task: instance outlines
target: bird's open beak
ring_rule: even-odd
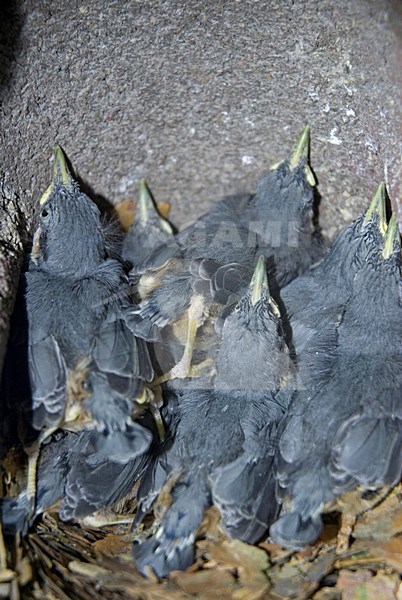
[[[385,239],[384,247],[382,252],[382,256],[385,261],[395,253],[401,250],[401,242],[399,229],[396,217],[392,213],[388,226]]]
[[[310,126],[306,125],[298,139],[294,150],[291,155],[289,161],[289,166],[290,170],[294,170],[304,158],[305,163],[304,168],[306,180],[312,187],[316,186],[317,182],[314,174],[309,164],[310,136]],[[281,161],[271,166],[270,170],[272,171],[277,169],[284,161]]]
[[[253,306],[260,301],[264,292],[268,300],[270,306],[274,314],[278,317],[280,317],[280,312],[275,302],[270,295],[266,266],[266,261],[264,256],[260,256],[253,274],[250,285],[251,295],[251,302]]]
[[[141,179],[139,188],[138,211],[139,220],[145,224],[153,216],[159,219],[162,228],[169,234],[173,233],[172,229],[170,225],[166,220],[162,218],[158,212],[148,187],[145,179]]]
[[[307,162],[309,158],[310,136],[310,126],[306,125],[299,137],[296,144],[295,148],[290,157],[289,165],[292,170],[298,166],[299,162],[304,158]]]
[[[262,256],[260,256],[253,274],[250,285],[251,293],[251,301],[252,305],[254,305],[261,300],[262,294],[264,289],[269,293],[265,258]]]
[[[363,227],[366,227],[373,218],[377,219],[379,231],[384,238],[387,232],[386,211],[386,187],[384,183],[385,182],[381,182],[378,187],[374,195],[371,203],[365,215],[363,222]]]
[[[305,164],[304,166],[305,176],[308,183],[313,187],[317,184],[316,179],[313,173],[309,164],[310,144],[310,126],[307,124],[301,133],[298,139],[295,147],[292,153],[289,160],[289,166],[290,170],[294,170],[299,165],[302,160]]]
[[[49,187],[45,191],[40,200],[41,205],[45,204],[49,197],[56,183],[61,183],[68,187],[70,187],[72,183],[72,177],[68,169],[65,157],[62,150],[60,146],[56,146],[54,150],[53,170],[52,177],[53,175],[53,180]]]

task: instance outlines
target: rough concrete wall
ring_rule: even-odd
[[[204,211],[212,199],[230,193],[255,189],[257,177],[273,162],[284,156],[307,121],[312,125],[312,163],[319,179],[321,195],[321,223],[329,237],[364,208],[377,183],[385,177],[394,203],[401,198],[400,170],[402,40],[401,36],[402,4],[397,0],[326,0],[218,1],[174,0],[65,2],[58,0],[5,2],[0,26],[2,65],[0,124],[0,170],[6,173],[8,186],[18,194],[22,215],[27,215],[29,228],[33,206],[48,183],[52,146],[61,144],[78,173],[94,191],[114,203],[135,195],[139,179],[145,175],[157,199],[172,201],[172,221],[181,226]]]

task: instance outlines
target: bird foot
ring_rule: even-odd
[[[101,510],[91,515],[87,516],[81,520],[81,523],[87,527],[94,528],[101,528],[106,526],[127,524],[131,524],[136,514],[121,515],[114,512],[110,510]]]
[[[207,370],[213,366],[214,362],[212,358],[207,358],[199,363],[191,366],[190,370],[189,371],[188,377],[195,378],[199,378],[206,374]]]
[[[34,447],[35,448],[30,448],[30,453],[28,459],[28,474],[26,492],[28,502],[27,507],[27,512],[28,520],[31,520],[35,514],[37,485],[36,486],[37,472],[37,466],[39,458],[41,444],[44,438],[44,434],[42,434],[37,442]]]
[[[158,432],[159,437],[161,442],[163,442],[164,438],[165,438],[166,432],[161,414],[160,409],[159,407],[152,404],[150,404],[150,409],[156,425]]]
[[[341,554],[349,550],[350,542],[350,537],[353,531],[356,520],[356,515],[345,513],[341,513],[341,525],[340,529],[338,533],[337,540],[336,553]]]
[[[170,371],[163,375],[155,379],[152,383],[152,385],[159,385],[173,379],[197,378],[203,375],[207,369],[213,365],[213,360],[209,358],[195,365],[191,365],[186,361],[180,360]]]

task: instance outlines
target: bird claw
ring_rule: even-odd
[[[181,360],[168,372],[161,376],[155,379],[152,383],[153,386],[159,385],[168,381],[174,379],[198,378],[204,375],[207,369],[213,366],[213,359],[208,358],[203,361],[195,365],[191,365],[186,361]]]
[[[121,515],[116,513],[111,510],[107,510],[98,511],[92,515],[89,515],[82,519],[81,523],[86,526],[98,529],[106,526],[131,524],[135,515],[133,514],[125,515]]]
[[[166,432],[162,417],[160,411],[159,407],[154,405],[151,403],[150,405],[150,409],[156,425],[158,432],[161,443],[164,439],[165,438]]]
[[[345,513],[341,513],[341,525],[340,529],[338,533],[337,540],[336,553],[341,554],[349,550],[350,542],[350,537],[353,531],[356,520],[356,515]]]
[[[191,378],[199,378],[205,375],[208,369],[214,365],[214,362],[212,358],[207,358],[199,363],[191,366],[191,367],[187,376]]]

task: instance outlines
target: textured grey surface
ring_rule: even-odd
[[[0,170],[5,173],[7,184],[20,195],[20,204],[30,223],[31,208],[48,184],[52,146],[61,144],[81,178],[97,193],[114,203],[135,195],[140,177],[146,177],[157,199],[172,201],[172,221],[181,226],[204,211],[212,199],[231,193],[255,189],[257,178],[264,170],[287,153],[307,120],[312,126],[312,163],[320,183],[321,221],[328,237],[365,207],[378,181],[385,177],[394,203],[401,198],[400,141],[401,137],[402,3],[398,0],[227,1],[96,1],[79,2],[12,0],[2,3],[1,44]]]
[[[48,182],[50,150],[56,142],[61,144],[81,176],[98,193],[114,202],[135,195],[139,178],[145,175],[158,199],[173,201],[172,219],[181,225],[202,210],[213,197],[255,188],[258,175],[286,152],[307,120],[312,126],[312,161],[320,183],[323,225],[329,232],[358,213],[377,182],[386,176],[393,199],[400,195],[400,81],[402,44],[401,31],[401,3],[384,0],[325,0],[253,2],[185,1],[118,2],[100,1],[71,3],[29,0],[15,3],[20,19],[7,29],[14,38],[14,60],[10,61],[1,110],[1,166],[8,171],[11,181],[29,202],[35,201]]]

